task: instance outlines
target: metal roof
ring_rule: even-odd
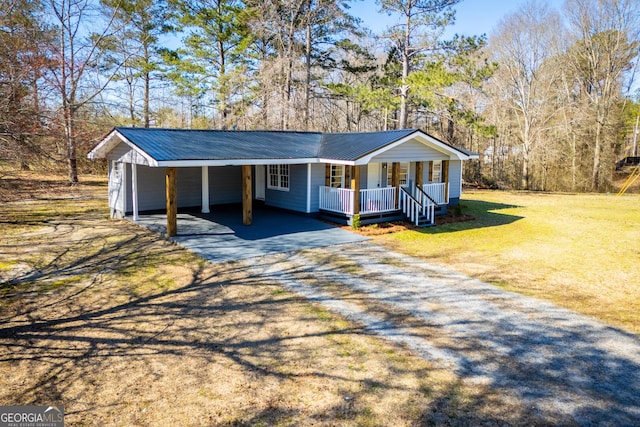
[[[355,160],[361,157],[384,147],[417,131],[416,129],[407,129],[403,130],[398,130],[375,132],[343,133],[329,133],[323,135],[318,157],[323,158],[339,160]]]
[[[309,132],[277,131],[235,131],[213,130],[165,129],[153,128],[132,128],[116,127],[117,131],[128,140],[157,161],[184,160],[218,160],[250,158],[255,159],[287,159],[316,157],[322,134]]]
[[[353,162],[403,139],[409,138],[414,134],[428,140],[445,151],[461,154],[463,158],[478,158],[476,154],[449,145],[417,129],[412,129],[372,132],[340,133],[331,133],[288,131],[237,131],[117,127],[89,153],[88,158],[103,158],[119,141],[123,140],[135,147],[156,164],[171,162],[220,162],[230,160],[249,160],[256,162],[271,160],[300,160],[320,159]]]

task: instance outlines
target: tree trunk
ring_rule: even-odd
[[[226,80],[226,60],[224,46],[223,42],[219,39],[218,43],[219,55],[219,74],[218,79],[219,87],[218,92],[219,108],[221,116],[221,129],[225,130],[228,129],[228,105],[227,101],[228,95],[228,83]]]
[[[75,124],[75,109],[73,106],[67,105],[65,109],[65,135],[67,147],[68,171],[69,175],[68,176],[70,185],[78,183],[78,177],[76,153]]]
[[[523,149],[522,166],[522,170],[521,185],[522,189],[527,190],[529,189],[530,182],[529,169],[529,152],[525,149],[524,151]]]
[[[150,99],[150,73],[147,69],[144,74],[143,113],[144,127],[149,129],[150,125],[150,105],[149,107]],[[149,55],[149,46],[145,42],[144,47],[145,63],[149,64],[150,60]]]
[[[408,102],[409,88],[407,81],[409,75],[410,63],[410,27],[411,21],[409,16],[407,16],[405,27],[405,43],[402,54],[402,75],[400,91],[400,107],[399,128],[404,130],[407,126],[408,118]]]
[[[311,81],[311,50],[312,46],[311,41],[311,27],[309,24],[306,29],[306,40],[305,63],[306,70],[305,89],[304,122],[304,130],[307,131],[309,130],[310,109],[310,97],[311,89],[310,91]]]
[[[596,124],[596,129],[594,143],[594,153],[592,174],[591,181],[591,189],[595,191],[599,190],[600,184],[600,175],[601,141],[601,136],[603,127],[599,119]]]
[[[286,77],[284,91],[284,99],[283,126],[283,130],[288,130],[290,125],[289,121],[290,117],[289,116],[291,104],[292,75],[293,63],[291,57],[287,57],[287,64]]]
[[[127,76],[127,81],[129,92],[129,108],[130,120],[131,126],[135,126],[135,93],[133,83],[133,77],[131,76]]]

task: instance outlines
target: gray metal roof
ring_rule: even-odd
[[[322,134],[309,132],[275,131],[234,131],[212,130],[164,129],[154,128],[132,128],[119,127],[115,129],[128,140],[157,161],[186,160],[220,160],[249,158],[254,159],[280,159],[311,158],[316,157]]]
[[[456,151],[466,157],[472,157],[476,154],[449,145],[416,129],[412,129],[372,132],[342,133],[332,133],[285,131],[238,131],[144,128],[117,127],[102,142],[89,153],[89,158],[103,158],[119,139],[113,137],[118,134],[157,162],[188,161],[267,160],[326,159],[344,161],[355,161],[404,138],[417,134],[429,137],[437,143]]]
[[[407,129],[403,130],[398,130],[375,132],[345,133],[329,133],[323,135],[318,157],[323,158],[339,160],[355,160],[416,132],[416,129]]]

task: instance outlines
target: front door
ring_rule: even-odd
[[[266,176],[266,167],[263,165],[255,165],[255,199],[263,201],[265,200]]]

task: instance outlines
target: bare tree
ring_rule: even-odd
[[[562,27],[560,16],[551,10],[544,4],[532,2],[526,4],[515,13],[504,18],[499,24],[496,31],[490,38],[490,49],[499,65],[493,80],[497,92],[496,97],[513,115],[517,124],[517,133],[520,141],[522,160],[521,187],[527,190],[530,186],[531,164],[532,152],[541,139],[542,134],[556,113],[548,107],[556,95],[553,89],[560,75],[557,64],[550,60],[558,55],[559,39]]]
[[[624,72],[630,69],[633,59],[637,58],[640,39],[640,3],[636,0],[566,0],[565,7],[570,27],[576,41],[569,53],[570,62],[581,80],[582,86],[581,94],[587,98],[592,111],[593,148],[593,161],[591,177],[591,188],[596,191],[601,185],[601,163],[607,127],[612,123],[612,113],[616,104],[621,101]]]
[[[120,68],[116,67],[107,75],[99,75],[96,66],[102,53],[98,47],[110,33],[114,18],[113,14],[104,22],[95,3],[90,0],[49,0],[49,6],[57,33],[57,42],[53,47],[55,64],[52,70],[53,85],[58,93],[61,107],[64,135],[68,165],[68,178],[70,183],[78,183],[77,157],[78,125],[78,114],[80,109],[100,94]]]

